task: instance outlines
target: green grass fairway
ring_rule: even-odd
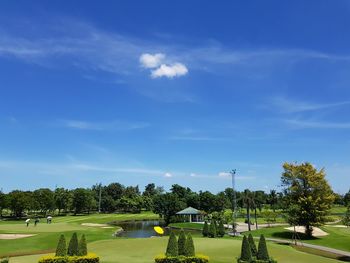
[[[304,234],[299,234],[300,238],[302,238],[302,242],[323,246],[329,247],[346,251],[350,251],[350,228],[338,228],[329,226],[320,227],[326,232],[330,235],[322,237],[310,239],[305,239]],[[285,239],[292,239],[292,232],[284,229],[284,227],[272,227],[250,232],[255,236],[260,236],[260,234],[263,234],[267,237]]]
[[[101,258],[101,263],[123,263],[127,262],[138,263],[152,263],[154,256],[164,252],[168,238],[148,238],[146,239],[119,239],[99,241],[89,244],[89,250],[98,254]],[[210,263],[233,263],[240,252],[241,240],[227,239],[219,239],[195,238],[194,240],[197,252],[200,253],[207,254],[210,258]],[[269,243],[270,254],[281,263],[312,263],[310,262],[324,263],[341,262],[339,261],[325,258],[300,252],[290,247],[286,246]],[[14,258],[11,258],[11,263],[36,263],[40,255],[34,256],[26,256]]]
[[[67,239],[69,239],[73,232],[77,232],[79,235],[83,233],[87,235],[88,242],[99,240],[113,239],[112,235],[119,227],[115,227],[106,229],[99,227],[90,227],[80,225],[83,223],[106,223],[114,221],[137,220],[158,219],[158,215],[147,212],[146,213],[136,214],[118,214],[98,215],[100,214],[81,216],[71,216],[55,217],[52,224],[46,224],[46,220],[42,220],[35,228],[32,221],[29,227],[25,226],[24,220],[20,221],[0,221],[0,233],[9,234],[15,233],[22,234],[35,234],[35,236],[13,240],[0,240],[0,256],[11,255],[35,254],[41,252],[50,251],[56,247],[57,242],[60,233],[64,233]]]

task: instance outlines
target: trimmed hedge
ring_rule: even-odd
[[[84,256],[71,256],[63,257],[49,256],[45,256],[39,259],[38,263],[99,263],[100,261],[99,257],[96,254],[90,253],[88,255]]]
[[[164,255],[160,255],[155,258],[155,263],[208,263],[209,261],[209,257],[202,255],[197,255],[193,257],[177,256],[179,257],[167,257]]]
[[[1,258],[0,261],[0,263],[9,263],[9,258]]]

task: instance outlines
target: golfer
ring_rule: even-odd
[[[27,228],[29,225],[30,219],[29,218],[25,221]]]

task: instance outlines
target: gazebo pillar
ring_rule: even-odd
[[[189,221],[191,224],[192,220],[192,215],[190,213],[189,217]]]

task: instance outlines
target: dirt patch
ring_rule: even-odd
[[[94,223],[84,223],[81,225],[85,226],[94,227],[110,227],[106,224],[102,224]]]
[[[0,234],[0,240],[8,240],[19,239],[28,237],[35,236],[35,234]]]
[[[313,231],[312,235],[315,237],[319,237],[326,236],[329,234],[325,232],[319,228],[315,227],[313,227]],[[305,227],[303,226],[296,226],[295,228],[296,232],[301,233],[305,233]],[[294,231],[294,227],[289,227],[287,228],[284,229],[291,231]]]

